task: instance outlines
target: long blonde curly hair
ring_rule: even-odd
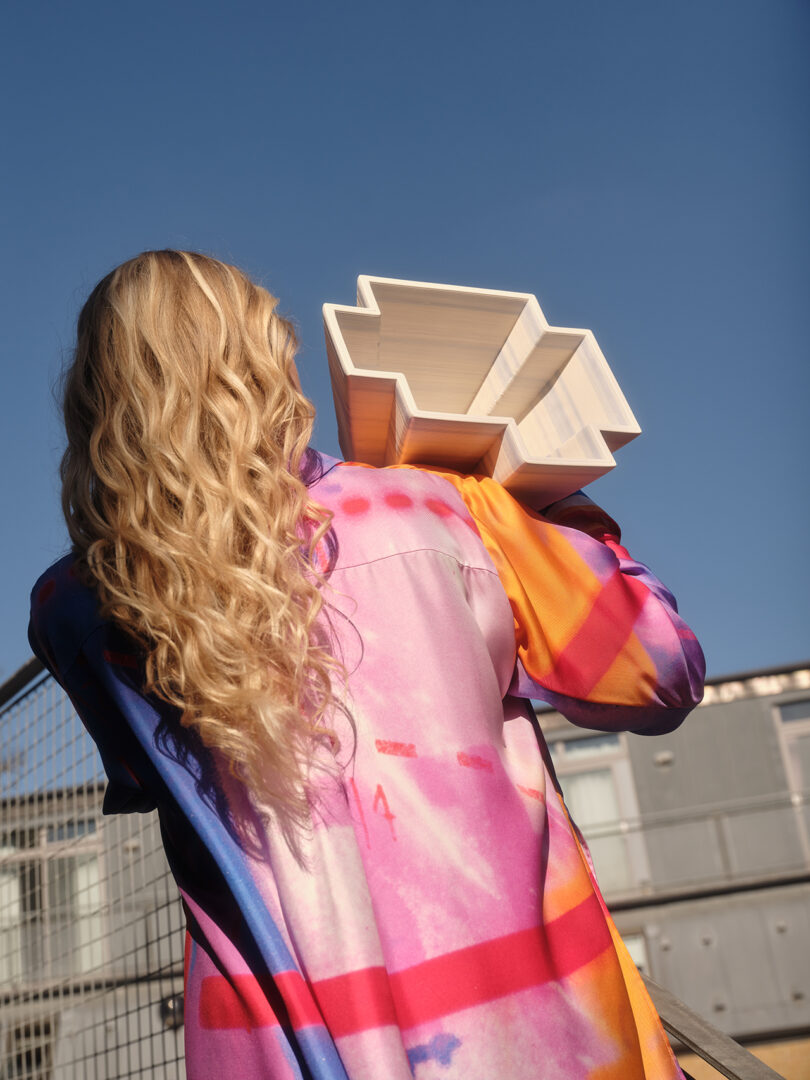
[[[99,597],[102,614],[123,627],[143,648],[147,689],[181,710],[181,724],[195,729],[206,746],[217,749],[263,807],[275,812],[286,834],[309,818],[308,772],[316,743],[332,738],[327,717],[336,705],[331,678],[339,669],[322,628],[321,578],[312,565],[312,551],[330,527],[330,514],[311,500],[301,474],[314,419],[313,407],[300,391],[294,361],[296,338],[291,324],[275,312],[276,300],[234,267],[194,252],[148,251],[120,266],[97,284],[79,315],[76,352],[64,380],[63,405],[68,444],[61,463],[63,509],[79,567]]]

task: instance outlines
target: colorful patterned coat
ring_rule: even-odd
[[[66,689],[100,749],[109,779],[106,812],[159,810],[168,854],[187,912],[185,1025],[189,1080],[296,1078],[371,1080],[667,1080],[681,1076],[649,999],[606,910],[586,851],[566,812],[528,697],[543,698],[577,724],[607,731],[664,732],[676,727],[701,696],[703,655],[666,589],[619,545],[616,525],[582,495],[553,506],[544,517],[525,510],[491,480],[406,468],[375,470],[313,455],[312,497],[334,513],[332,540],[319,554],[333,634],[349,673],[349,701],[358,739],[339,781],[322,780],[301,866],[274,828],[258,820],[245,793],[179,725],[174,711],[141,691],[140,662],[123,633],[98,617],[94,596],[73,574],[70,556],[55,564],[36,584],[32,599],[31,645]],[[241,843],[247,822],[256,842]]]

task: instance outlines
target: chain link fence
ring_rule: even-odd
[[[50,676],[39,676],[0,709],[0,1076],[6,1080],[178,1080],[184,1078],[182,1018],[183,915],[161,846],[159,825],[155,813],[103,817],[104,776],[100,759],[64,692]]]

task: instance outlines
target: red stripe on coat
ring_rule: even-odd
[[[611,938],[597,895],[593,895],[543,928],[531,928],[440,956],[390,975],[380,965],[317,981],[309,988],[297,971],[277,975],[274,986],[283,998],[295,1029],[325,1023],[334,1038],[389,1025],[398,1025],[403,1030],[537,986],[566,977],[598,957],[611,945]],[[202,979],[199,1012],[201,1026],[208,1029],[255,1028],[279,1023],[257,978],[251,975],[211,976]]]
[[[553,670],[543,681],[548,689],[586,701],[591,691],[613,665],[633,631],[638,616],[649,594],[647,588],[641,583],[624,576],[617,568],[597,597],[585,621],[555,660]]]

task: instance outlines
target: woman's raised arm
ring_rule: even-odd
[[[601,730],[625,730],[654,735],[675,729],[702,698],[705,662],[695,635],[678,615],[675,599],[647,567],[633,559],[620,542],[620,530],[614,521],[581,492],[536,513],[526,508],[492,479],[442,472],[460,492],[476,524],[510,600],[515,620],[518,663],[511,691],[517,695],[543,699],[576,724]]]

